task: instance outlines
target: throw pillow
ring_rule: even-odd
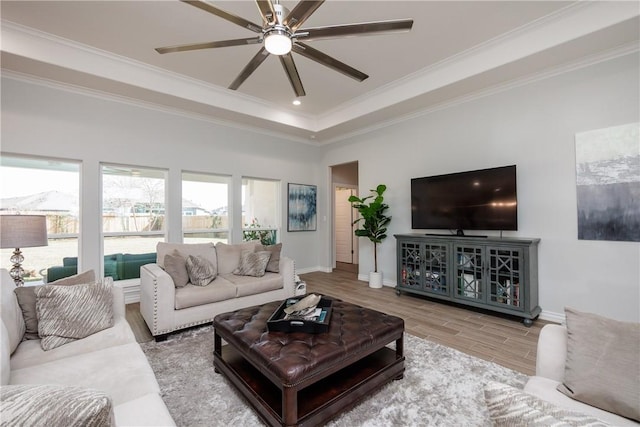
[[[202,256],[189,255],[186,260],[186,268],[188,273],[189,281],[196,286],[206,286],[216,278],[217,274],[216,268],[212,263]]]
[[[185,259],[190,255],[199,255],[204,257],[216,266],[217,264],[215,245],[213,243],[191,244],[174,243],[158,242],[156,246],[157,258],[157,264],[164,269],[164,259],[166,255],[172,253],[176,249]]]
[[[262,251],[254,252],[248,249],[244,249],[241,253],[240,258],[240,262],[237,268],[233,272],[233,274],[237,275],[261,277],[264,276],[271,254],[269,251]]]
[[[64,286],[46,285],[35,289],[38,324],[38,331],[41,338],[41,347],[46,351],[88,336],[113,326],[114,322],[113,309],[112,278],[108,277],[96,284],[84,284],[72,286]]]
[[[275,245],[270,245],[266,246],[260,245],[256,247],[256,251],[268,251],[272,254],[265,270],[269,272],[279,273],[279,267],[282,245],[282,243],[279,243]]]
[[[242,250],[248,250],[255,251],[257,246],[261,244],[259,240],[254,240],[230,245],[220,242],[218,242],[215,247],[218,261],[218,270],[219,274],[227,274],[232,273],[238,267]]]
[[[8,385],[0,387],[0,410],[3,426],[21,426],[36,425],[47,426],[100,427],[114,425],[114,417],[111,398],[104,392],[97,390],[72,386],[45,384],[23,384],[19,385]]]
[[[484,394],[491,421],[494,427],[535,426],[607,426],[608,424],[590,415],[562,408],[538,398],[514,387],[496,382],[491,381],[484,386]]]
[[[174,284],[176,288],[181,288],[187,285],[189,281],[189,277],[186,265],[186,260],[176,249],[170,254],[165,255],[164,260],[164,268],[166,272],[170,275],[173,280]]]
[[[41,286],[23,286],[18,287],[14,290],[24,318],[26,330],[24,336],[24,340],[40,339],[38,332],[38,320],[36,310],[36,299],[35,290]],[[88,271],[54,281],[49,285],[71,285],[91,283],[95,282],[95,273],[93,269]]]
[[[567,343],[567,354],[564,380],[558,387],[559,391],[574,399],[613,413],[630,418],[640,422],[640,324],[613,320],[595,314],[582,312],[566,307]]]
[[[59,279],[47,284],[56,285],[73,285],[93,283],[95,282],[95,274],[94,270],[86,270],[88,271],[71,276]]]

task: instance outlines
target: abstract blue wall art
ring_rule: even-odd
[[[317,226],[317,186],[313,185],[296,184],[288,183],[288,231],[315,231]]]
[[[585,132],[576,134],[576,168],[578,223],[578,240],[632,241],[640,241],[640,123],[625,125]]]

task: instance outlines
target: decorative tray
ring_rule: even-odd
[[[317,305],[314,313],[303,317],[295,316],[287,316],[283,309],[296,303],[307,295],[303,295],[286,299],[271,316],[267,322],[267,329],[271,332],[287,332],[322,333],[329,331],[329,324],[331,316],[331,310],[332,300],[322,296]]]

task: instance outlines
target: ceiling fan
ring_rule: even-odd
[[[359,81],[365,80],[368,75],[304,43],[307,41],[382,33],[410,31],[413,24],[413,19],[407,19],[345,24],[301,29],[304,23],[325,1],[302,0],[290,11],[281,4],[279,0],[255,0],[262,19],[262,26],[220,9],[208,2],[196,0],[180,0],[259,34],[255,37],[155,48],[159,54],[253,44],[264,44],[261,48],[230,85],[228,89],[237,90],[242,84],[270,54],[277,55],[297,97],[304,96],[305,92],[291,52],[296,53]]]

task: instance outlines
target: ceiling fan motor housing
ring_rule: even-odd
[[[275,22],[277,22],[277,24],[282,25],[283,22],[286,17],[289,13],[288,9],[282,5],[278,3],[272,5],[275,13]]]
[[[285,18],[289,13],[289,10],[280,4],[273,4],[275,15],[274,24],[269,25],[263,30],[263,34],[266,50],[275,55],[283,55],[288,54],[291,50],[292,42],[292,34],[288,27],[282,24]]]

